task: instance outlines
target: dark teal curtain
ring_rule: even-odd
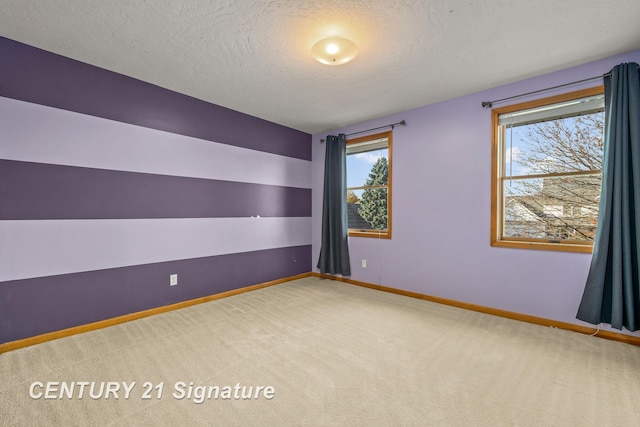
[[[605,91],[605,128],[603,177],[598,224],[589,274],[577,315],[578,319],[594,324],[609,323],[613,328],[634,331],[640,329],[640,279],[639,275],[640,251],[640,74],[636,63],[617,65],[604,79]]]
[[[327,274],[347,276],[351,276],[348,243],[348,231],[346,201],[346,136],[341,134],[337,136],[327,136],[325,144],[326,146],[322,225],[322,239],[320,255],[317,266],[323,274]]]

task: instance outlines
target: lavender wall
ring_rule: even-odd
[[[0,343],[15,340],[311,271],[311,156],[310,135],[0,37],[0,230]],[[169,274],[178,274],[178,286],[169,286]]]
[[[567,253],[490,247],[491,110],[481,108],[481,101],[498,99],[600,75],[622,62],[640,62],[640,50],[588,64],[370,121],[328,133],[349,133],[406,120],[408,126],[395,128],[393,138],[393,239],[385,240],[353,237],[349,239],[353,279],[410,291],[581,325],[588,325],[575,319],[591,259],[591,254]],[[327,132],[312,138],[313,162],[312,170],[313,194],[313,267],[318,259],[320,247],[324,146],[319,141]],[[563,89],[570,91],[597,85],[597,80]],[[367,259],[367,269],[361,268],[361,259]],[[538,96],[547,96],[562,92],[558,90]],[[525,97],[512,102],[524,102]]]

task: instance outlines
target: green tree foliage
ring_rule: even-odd
[[[358,212],[365,221],[372,225],[373,229],[382,230],[387,229],[387,195],[388,191],[387,188],[367,188],[363,192],[360,204],[360,208]],[[386,158],[382,157],[376,161],[371,170],[368,178],[365,184],[367,186],[386,186],[388,183],[388,162]]]
[[[359,202],[360,200],[354,191],[350,190],[348,191],[347,192],[347,203],[350,204],[354,204]]]

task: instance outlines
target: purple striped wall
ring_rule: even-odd
[[[308,183],[293,182],[301,188],[258,183],[261,175],[283,172],[279,176],[304,177],[305,163],[311,172],[311,138],[308,134],[206,102],[131,78],[0,37],[0,96],[47,107],[34,116],[30,109],[13,109],[12,122],[16,130],[34,127],[36,131],[19,133],[35,153],[23,148],[18,159],[6,155],[22,141],[8,139],[0,130],[0,224],[8,231],[0,242],[0,253],[11,254],[28,274],[22,279],[0,281],[0,343],[7,342],[307,272],[311,269],[311,229],[307,237],[298,220],[311,217],[311,190]],[[240,167],[227,182],[225,170],[219,169],[215,179],[163,174],[101,169],[82,165],[82,160],[99,154],[88,152],[66,164],[69,151],[56,151],[47,133],[58,132],[33,117],[42,117],[51,124],[57,108],[82,114],[71,121],[79,129],[65,127],[64,138],[80,148],[95,128],[95,117],[192,137],[221,146],[228,145],[268,153],[265,170],[253,171],[244,183]],[[11,247],[35,245],[50,248],[79,243],[70,238],[63,241],[48,234],[31,236],[31,241],[16,231],[22,223],[46,228],[50,220],[62,220],[69,225],[79,225],[101,237],[108,229],[101,220],[136,220],[148,230],[159,226],[160,218],[174,218],[180,230],[189,230],[180,243],[162,242],[178,249],[169,258],[158,255],[154,239],[134,242],[136,247],[155,254],[151,257],[170,261],[136,264],[125,241],[115,262],[123,267],[95,270],[92,261],[110,261],[97,241],[82,241],[82,252],[87,258],[69,263],[64,251],[48,251],[38,259],[31,251],[11,251]],[[197,228],[201,222],[189,220],[195,218],[217,218],[218,223],[238,227],[235,218],[256,216],[275,217],[278,228],[268,228],[273,220],[253,223],[263,237],[216,235]],[[109,145],[104,135],[100,134],[100,152],[114,158],[122,154],[123,143],[135,154],[152,147],[157,135],[119,128],[119,147]],[[165,153],[148,152],[149,158],[184,151],[183,159],[200,158],[202,151],[193,144],[164,139]],[[45,262],[75,266],[69,273],[37,277],[36,266]],[[257,250],[238,253],[232,249],[240,239],[248,239]],[[211,244],[196,246],[183,244],[191,236],[200,236]],[[124,164],[144,166],[145,157],[137,156]],[[168,275],[178,273],[178,286],[169,287]],[[286,157],[296,162],[281,161]]]
[[[12,281],[2,283],[2,297],[0,301],[0,343],[8,342],[67,328],[183,301],[308,272],[311,264],[311,246],[299,246],[244,253],[175,261]],[[168,287],[168,276],[178,271],[182,272],[178,275],[178,286]]]
[[[7,97],[169,132],[311,161],[310,135],[302,132],[244,114],[135,79],[26,45],[0,36],[0,95]]]
[[[96,219],[248,217],[258,215],[265,217],[311,217],[311,190],[307,189],[236,182],[118,171],[5,160],[0,159],[0,181],[2,185],[2,203],[0,207],[0,220],[30,219]]]

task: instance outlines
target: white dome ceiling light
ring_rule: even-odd
[[[344,64],[352,60],[356,57],[358,52],[355,43],[350,40],[340,37],[330,37],[319,41],[314,44],[311,49],[312,56],[318,61],[327,65],[339,65]]]

